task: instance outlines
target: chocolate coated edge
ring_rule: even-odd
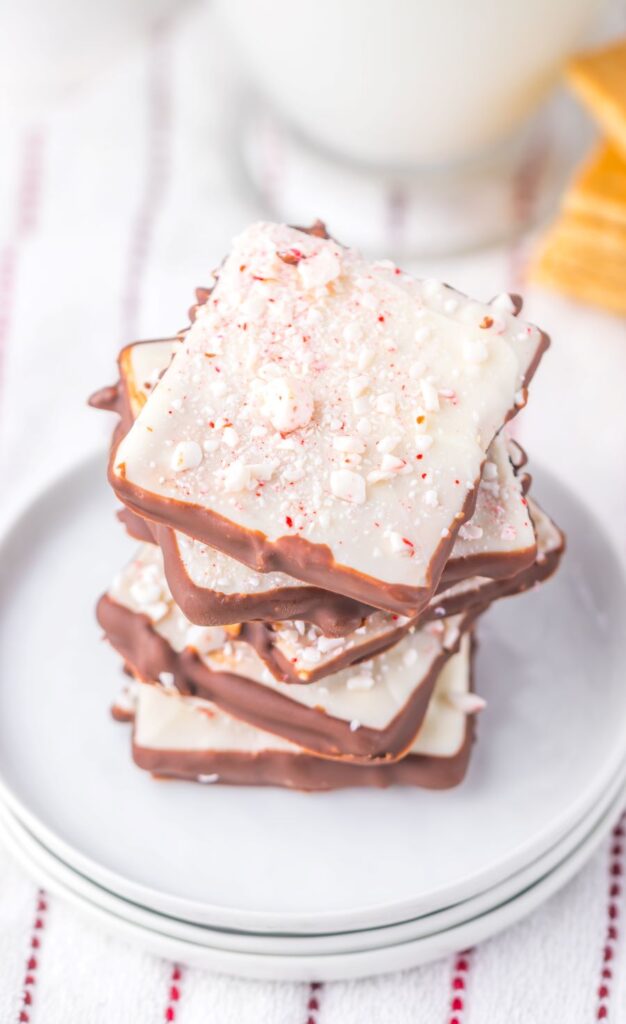
[[[272,641],[273,631],[263,622],[243,623],[239,639],[249,643],[267,666],[277,680],[299,684],[312,683],[351,665],[355,665],[394,646],[413,628],[418,626],[417,620],[411,620],[358,647],[341,652],[334,658],[325,663],[323,668],[310,670],[304,679],[298,676],[291,662]],[[471,590],[445,598],[438,605],[436,596],[427,610],[427,614],[419,618],[419,625],[432,620],[469,612],[478,607],[483,608],[498,599],[523,593],[535,585],[548,579],[557,570],[565,545],[564,534],[559,530],[561,541],[559,546],[546,553],[545,557],[538,559],[513,577],[500,579],[491,579]]]
[[[223,625],[247,619],[278,620],[299,618],[317,625],[326,636],[343,636],[355,630],[373,610],[372,604],[319,587],[304,585],[270,590],[255,594],[238,594],[228,595],[195,585],[186,571],[179,552],[175,531],[168,525],[145,519],[141,511],[127,506],[118,516],[125,524],[130,534],[140,540],[158,543],[163,553],[165,575],[175,601],[189,620],[200,625]],[[479,555],[448,559],[442,568],[439,588],[466,577],[477,575],[499,578],[512,577],[534,562],[537,549],[535,545],[513,555]],[[109,464],[110,477],[117,446],[132,424],[133,420],[124,365],[127,353],[138,344],[149,344],[154,342],[139,342],[124,347],[117,358],[120,375],[117,385],[106,387],[92,395],[88,403],[94,407],[117,412],[121,421],[113,434]],[[414,617],[413,612],[395,608],[390,610]],[[468,493],[476,501],[477,491]],[[517,445],[523,458],[526,453]]]
[[[126,532],[130,537],[143,543],[147,543],[156,544],[155,537],[152,531],[150,522],[132,512],[123,505],[116,513],[116,517],[120,523],[124,526]],[[218,624],[216,623],[209,623],[212,625]]]
[[[359,663],[375,655],[381,654],[393,646],[407,634],[413,623],[410,621],[362,644],[339,653],[322,667],[309,670],[304,678],[299,676],[290,661],[274,643],[274,632],[267,623],[255,622],[242,623],[239,639],[251,645],[276,679],[280,681],[303,685],[318,681],[345,668]]]
[[[448,758],[410,754],[394,763],[361,765],[321,759],[305,753],[300,754],[281,751],[266,751],[259,753],[165,750],[143,747],[132,741],[132,756],[136,765],[158,777],[195,781],[199,775],[218,774],[218,784],[266,786],[277,786],[303,791],[324,791],[353,787],[368,787],[385,788],[391,785],[401,785],[433,789],[451,788],[461,783],[467,771],[474,738],[473,716],[468,716],[463,744],[456,754]]]
[[[346,635],[362,625],[364,619],[376,611],[373,607],[325,590],[304,585],[275,588],[254,594],[226,594],[196,585],[187,574],[180,556],[175,533],[172,529],[152,522],[125,507],[116,514],[130,535],[139,541],[157,543],[163,554],[165,575],[174,600],[189,620],[197,625],[212,626],[253,621],[277,621],[301,619],[317,626],[325,636],[338,637]],[[537,552],[536,544],[512,556],[478,555],[449,561],[437,586],[439,591],[447,588],[454,582],[473,576],[484,576],[497,580],[513,581],[524,571],[533,567]],[[421,615],[411,619],[411,624],[428,621],[432,617],[427,606]],[[431,601],[436,601],[436,592]]]
[[[532,565],[537,555],[537,542],[516,552],[500,553],[491,552],[474,554],[448,560],[439,581],[438,588],[475,576],[485,576],[495,579],[506,579],[516,575],[524,569]]]
[[[164,570],[168,585],[176,603],[190,621],[198,625],[216,626],[251,620],[274,621],[301,619],[318,626],[326,636],[338,637],[346,635],[361,625],[364,619],[375,611],[371,606],[358,603],[347,597],[295,582],[293,586],[269,589],[260,593],[228,594],[195,585],[189,577],[179,556],[175,532],[169,528],[153,523],[124,506],[117,514],[130,536],[140,541],[158,544],[163,555]]]
[[[254,594],[225,594],[195,585],[186,571],[179,552],[175,532],[168,527],[152,522],[149,527],[163,554],[165,575],[174,599],[189,620],[201,624],[227,624],[244,619],[274,620],[303,619],[317,625],[327,636],[341,636],[351,632],[362,624],[363,619],[373,612],[372,606],[349,597],[306,584],[275,588]]]
[[[328,636],[344,635],[356,628],[374,609],[371,605],[324,589],[304,585],[275,588],[255,594],[236,594],[228,595],[195,584],[187,572],[180,554],[175,531],[164,525],[155,523],[147,525],[163,554],[165,575],[176,602],[192,622],[204,625],[226,624],[242,619],[276,620],[301,618],[314,623]],[[510,578],[534,563],[537,551],[536,543],[516,553],[487,553],[449,559],[443,569],[438,586],[444,586],[469,576],[482,575],[494,578]]]
[[[243,623],[239,639],[249,643],[278,680],[301,684],[312,683],[351,665],[355,665],[392,647],[412,629],[418,626],[418,620],[413,619],[391,630],[381,637],[340,653],[325,664],[323,668],[310,670],[304,679],[298,676],[291,662],[273,642],[273,631],[264,622],[253,622]],[[419,621],[420,625],[428,621],[471,611],[478,606],[482,608],[498,599],[523,593],[536,584],[545,581],[556,571],[565,547],[564,534],[553,524],[560,536],[560,544],[514,576],[507,578],[493,578],[472,589],[443,600],[438,604],[436,595]]]
[[[454,755],[447,757],[410,753],[397,762],[359,765],[322,759],[303,752],[265,751],[258,753],[211,751],[196,751],[148,748],[136,743],[133,729],[132,754],[135,764],[159,778],[198,781],[198,776],[217,775],[216,783],[231,785],[275,786],[303,791],[325,791],[353,787],[385,788],[393,784],[432,789],[445,789],[460,785],[466,774],[475,737],[475,716],[467,715],[463,743]],[[472,638],[470,657],[470,688],[474,690],[475,642]]]
[[[88,405],[99,410],[115,412],[120,418],[121,431],[114,436],[117,444],[132,425],[134,418],[128,393],[127,378],[124,365],[125,361],[132,350],[139,346],[168,342],[173,344],[177,339],[173,337],[167,337],[131,342],[120,349],[117,359],[118,373],[118,379],[115,384],[102,387],[90,395],[88,399]]]
[[[162,672],[172,673],[176,687],[181,693],[196,695],[215,703],[228,713],[270,733],[281,736],[322,757],[344,759],[357,763],[367,763],[373,760],[397,760],[410,748],[421,725],[437,678],[445,663],[458,649],[462,633],[468,630],[485,606],[469,611],[460,627],[458,642],[450,649],[443,649],[416,690],[387,726],[380,730],[363,725],[351,732],[349,721],[336,718],[318,709],[304,706],[262,684],[234,673],[211,671],[190,648],[178,653],[153,628],[147,616],[132,611],[114,601],[105,593],[97,604],[97,619],[110,643],[144,681],[157,680]]]
[[[351,598],[359,603],[410,616],[418,614],[428,602],[438,582],[460,527],[473,513],[477,497],[478,478],[473,489],[468,491],[462,508],[449,527],[449,536],[440,540],[429,563],[427,575],[429,582],[423,586],[415,587],[381,581],[335,562],[330,548],[324,544],[317,544],[296,536],[283,536],[271,542],[261,531],[244,528],[213,511],[193,504],[155,495],[115,475],[112,457],[109,463],[109,482],[118,498],[133,512],[180,531],[230,556],[259,572],[278,571],[319,587]]]
[[[413,619],[365,643],[342,652],[319,668],[313,667],[304,678],[298,675],[291,662],[273,642],[273,632],[263,620],[242,622],[239,639],[250,644],[277,680],[299,684],[312,683],[344,668],[358,663],[391,647],[405,636],[412,628],[434,619],[466,612],[500,598],[524,592],[536,583],[544,581],[556,570],[564,547],[563,534],[559,531],[562,546],[550,552],[541,560],[535,560],[514,575],[503,578],[492,578],[473,589],[438,600],[436,594],[419,619]],[[147,521],[124,509],[118,515],[136,539],[150,542],[154,540]],[[176,602],[190,620],[195,621],[178,598],[178,594],[170,587]],[[277,620],[289,619],[295,616],[283,615]],[[363,619],[359,616],[354,627],[358,627]],[[218,624],[232,623],[231,617]]]
[[[238,594],[228,595],[197,586],[190,579],[180,558],[174,530],[144,517],[140,511],[126,506],[117,514],[131,536],[143,542],[158,543],[163,553],[165,574],[174,599],[189,620],[200,625],[225,625],[245,619],[278,620],[299,618],[318,626],[326,636],[344,636],[360,626],[364,618],[375,610],[372,606],[343,595],[305,584],[297,584],[292,587],[276,588],[257,594]],[[112,464],[117,446],[129,428],[133,420],[122,376],[118,384],[100,389],[89,400],[89,404],[96,408],[117,412],[121,420],[113,433],[109,463]]]
[[[446,599],[445,596],[435,607],[441,611],[433,611],[438,619],[447,617],[470,610],[478,605],[490,604],[499,599],[524,593],[537,584],[544,582],[552,576],[558,567],[566,545],[564,534],[553,524],[558,531],[560,538],[560,544],[540,558],[528,569],[510,579],[490,579],[475,590],[453,595]]]

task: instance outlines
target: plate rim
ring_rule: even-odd
[[[150,920],[163,920],[171,930],[171,936],[236,953],[256,953],[274,955],[294,955],[295,951],[287,949],[291,942],[299,949],[296,955],[324,953],[324,943],[329,945],[341,941],[341,948],[336,946],[326,952],[340,954],[381,948],[418,938],[424,938],[449,929],[490,911],[514,898],[558,867],[601,823],[604,818],[620,800],[626,800],[626,764],[623,771],[603,796],[601,801],[556,844],[540,857],[510,877],[473,897],[436,912],[396,924],[355,931],[322,935],[288,935],[243,933],[217,929],[171,917],[128,900],[85,876],[48,849],[6,805],[0,802],[0,830],[17,830],[29,845],[37,848],[42,860],[55,866],[62,875],[72,879],[65,884],[94,903],[142,926],[150,928]],[[384,941],[354,946],[349,945],[351,940],[374,935]],[[259,948],[246,948],[252,937],[258,940]],[[437,926],[431,930],[421,931],[430,921]],[[125,914],[115,910],[117,906],[125,908]],[[236,942],[243,939],[242,947]]]
[[[321,981],[328,982],[369,977],[416,967],[480,942],[513,925],[539,907],[577,874],[589,860],[623,814],[623,794],[620,793],[596,827],[560,865],[521,893],[492,910],[460,925],[429,936],[378,948],[350,953],[292,956],[251,953],[234,953],[168,936],[162,932],[139,926],[72,893],[55,880],[47,881],[48,888],[106,928],[109,933],[119,935],[154,954],[232,976],[287,982]],[[45,880],[45,871],[30,864],[31,873]],[[16,845],[2,833],[5,845],[14,850]],[[23,864],[27,859],[22,848],[16,858]]]

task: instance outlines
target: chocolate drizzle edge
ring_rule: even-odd
[[[267,686],[231,672],[216,672],[209,669],[191,648],[176,653],[168,642],[155,631],[147,616],[134,612],[103,595],[97,604],[97,618],[108,640],[143,681],[156,681],[163,672],[172,673],[175,687],[183,694],[195,695],[213,702],[229,714],[263,730],[284,737],[318,756],[360,763],[399,760],[411,746],[423,720],[437,678],[445,663],[458,649],[462,634],[469,630],[484,608],[477,608],[466,614],[457,641],[450,649],[443,649],[406,703],[382,730],[362,725],[352,732],[348,721],[334,717],[321,710],[300,704]]]
[[[463,744],[456,754],[449,758],[409,754],[401,760],[390,764],[358,765],[320,759],[305,753],[295,754],[283,751],[266,751],[254,754],[240,752],[168,750],[142,747],[133,740],[132,751],[134,763],[158,778],[201,781],[203,777],[216,775],[215,783],[235,785],[274,786],[302,791],[327,791],[352,787],[366,787],[385,788],[394,784],[438,790],[451,788],[460,784],[466,775],[474,738],[474,722],[472,716],[468,716]]]

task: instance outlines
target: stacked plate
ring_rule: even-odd
[[[446,793],[400,789],[309,794],[275,790],[202,786],[155,781],[132,765],[127,755],[128,731],[103,713],[119,687],[116,657],[104,644],[94,665],[93,600],[132,545],[110,529],[111,501],[102,478],[100,454],[37,498],[8,532],[0,553],[3,569],[0,599],[0,784],[4,840],[32,874],[104,923],[163,955],[250,977],[320,980],[353,977],[408,967],[475,943],[528,913],[568,880],[592,853],[620,814],[626,780],[626,690],[622,679],[625,591],[618,560],[589,513],[545,473],[539,473],[541,492],[569,537],[569,552],[557,577],[536,594],[499,603],[481,624],[478,672],[490,722],[481,730],[466,782]]]

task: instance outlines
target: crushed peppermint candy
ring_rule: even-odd
[[[353,471],[344,469],[342,470],[336,470],[331,473],[330,480],[332,494],[336,497],[348,502],[358,504],[364,504],[366,497],[366,486],[365,479],[359,474]]]
[[[171,466],[174,471],[179,472],[196,468],[202,463],[203,453],[201,447],[196,441],[184,441],[178,443],[175,447],[171,459]]]
[[[468,540],[468,541],[481,539],[483,535],[483,529],[479,526],[470,522],[465,524],[462,524],[459,530],[459,536],[464,540]]]
[[[226,629],[220,627],[206,627],[190,625],[186,634],[187,645],[195,649],[200,653],[204,654],[221,648],[225,643],[227,639]]]
[[[451,692],[446,695],[446,701],[456,710],[460,711],[465,714],[474,714],[484,710],[487,702],[482,698],[476,694],[469,692]]]
[[[516,314],[516,305],[509,293],[500,293],[493,298],[490,304],[493,308],[503,312],[505,312],[513,316]]]
[[[374,675],[363,672],[350,677],[346,682],[347,690],[358,690],[360,691],[369,690],[374,686]]]
[[[140,608],[144,608],[159,601],[162,596],[162,588],[159,582],[149,577],[144,573],[130,586],[130,595],[132,599]]]
[[[417,452],[422,454],[428,451],[431,447],[433,443],[433,439],[430,435],[419,433],[414,439],[414,446]]]
[[[298,261],[298,272],[303,286],[307,289],[324,287],[341,275],[342,266],[339,252],[325,247],[315,255]]]
[[[285,375],[269,380],[262,389],[261,414],[267,418],[274,428],[282,434],[290,433],[306,426],[312,418],[314,406],[311,395],[304,382]]]

